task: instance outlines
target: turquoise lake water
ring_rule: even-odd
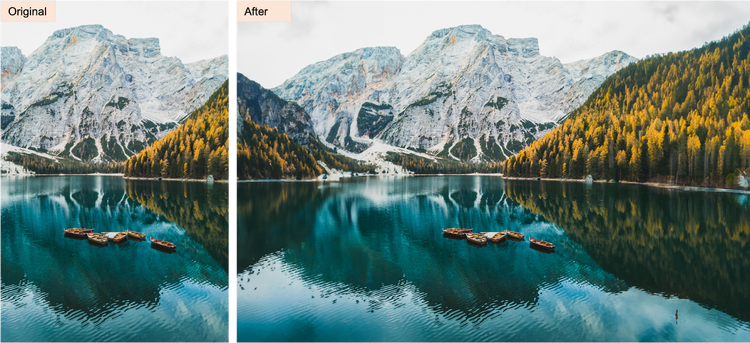
[[[251,182],[238,184],[238,341],[750,341],[750,273],[750,200],[743,194],[670,190],[636,185],[540,181],[512,181],[490,176],[440,176],[392,178],[357,178],[338,183],[290,182]],[[513,230],[526,234],[527,240],[478,247],[442,235],[442,227],[472,227],[475,232]],[[528,237],[546,240],[557,246],[552,254],[529,248]]]
[[[2,190],[2,263],[1,269],[2,305],[2,341],[226,341],[228,337],[227,185],[169,181],[138,181],[109,176],[56,176],[24,178],[0,178]],[[101,247],[84,240],[66,237],[62,229],[71,227],[91,228],[98,232],[132,230],[145,233],[147,241],[128,241]],[[174,254],[151,248],[148,237],[170,241],[178,245]]]

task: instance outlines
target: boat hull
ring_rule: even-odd
[[[120,232],[114,236],[113,241],[116,243],[120,243],[125,241],[128,237],[128,236],[127,232],[123,231],[124,232]]]
[[[161,249],[173,251],[176,250],[176,246],[172,243],[165,241],[152,238],[151,239],[151,243],[152,247]]]
[[[76,229],[72,228],[74,229],[65,229],[64,231],[66,236],[80,238],[86,238],[86,232],[82,231],[79,230],[81,229]]]
[[[487,241],[486,237],[480,234],[467,234],[466,237],[468,243],[479,245],[486,245]]]
[[[127,231],[128,235],[128,237],[133,239],[140,240],[145,240],[145,234],[139,232],[131,231]]]
[[[443,231],[444,235],[457,238],[465,238],[467,233],[470,233],[474,230],[470,229],[465,229],[449,228],[447,229],[443,229]]]
[[[491,241],[494,243],[500,243],[505,241],[506,239],[506,234],[503,232],[502,232],[495,234],[491,239]]]
[[[88,233],[87,235],[87,239],[92,243],[100,245],[107,245],[108,243],[108,239],[106,236],[94,233]]]
[[[530,245],[531,247],[536,249],[549,251],[553,251],[555,248],[554,244],[547,242],[531,238],[530,239]]]
[[[517,232],[511,231],[506,231],[506,236],[509,240],[510,239],[518,241],[523,241],[525,240],[525,236],[522,234]]]

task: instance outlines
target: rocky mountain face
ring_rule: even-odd
[[[507,39],[476,25],[436,30],[413,52],[405,57],[394,47],[363,48],[306,67],[293,77],[272,90],[286,100],[296,102],[309,112],[317,136],[334,145],[352,152],[362,152],[376,142],[465,161],[502,161],[551,129],[570,112],[582,104],[587,98],[608,76],[638,59],[619,51],[613,51],[595,58],[564,64],[556,58],[540,56],[537,38]]]
[[[0,92],[12,81],[16,78],[23,68],[23,63],[26,59],[21,52],[21,49],[14,47],[0,47]],[[5,127],[13,120],[15,112],[15,108],[10,104],[4,101],[0,97],[0,127]]]
[[[36,50],[25,58],[16,47],[2,47],[2,140],[11,145],[44,151],[83,161],[103,162],[124,160],[166,134],[195,109],[201,106],[215,90],[221,86],[228,76],[228,59],[226,55],[211,59],[185,64],[177,58],[161,55],[158,38],[128,38],[113,33],[100,25],[86,25],[56,31]]]
[[[0,52],[1,68],[1,78],[0,90],[4,89],[7,84],[16,78],[23,68],[25,57],[20,49],[16,47],[2,47]]]
[[[294,102],[288,102],[280,98],[272,92],[264,88],[257,83],[249,79],[239,72],[237,78],[237,90],[238,108],[242,116],[249,118],[254,122],[260,125],[267,125],[270,127],[278,129],[280,133],[285,133],[299,144],[310,144],[310,138],[314,133],[310,117],[305,110]],[[242,131],[242,122],[238,117],[238,132]]]

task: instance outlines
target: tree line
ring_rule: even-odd
[[[750,26],[746,25],[740,30],[720,40],[689,51],[652,56],[626,67],[609,77],[589,98],[582,106],[570,114],[563,124],[506,161],[503,168],[504,175],[525,177],[580,178],[590,174],[594,179],[669,182],[685,184],[733,187],[739,176],[750,174],[750,56]]]
[[[47,174],[79,174],[102,173],[122,173],[123,163],[85,163],[77,161],[59,158],[59,162],[41,156],[30,154],[24,154],[13,152],[9,152],[4,159],[17,165],[21,166],[25,169],[40,175]]]
[[[177,128],[142,151],[128,159],[124,168],[124,175],[134,177],[154,177],[177,178],[206,179],[208,175],[212,175],[214,179],[228,179],[228,80],[223,85],[215,91],[204,105],[190,114],[185,122]]]

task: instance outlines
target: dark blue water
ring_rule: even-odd
[[[2,263],[1,273],[2,301],[2,341],[224,341],[228,340],[227,213],[228,185],[166,181],[125,181],[121,177],[101,176],[58,176],[60,177],[0,178],[2,190]],[[177,252],[168,253],[152,248],[149,241],[129,241],[102,247],[64,236],[63,229],[70,227],[92,228],[97,232],[132,230],[175,243]]]
[[[750,335],[750,256],[746,240],[750,231],[750,205],[746,195],[717,193],[673,191],[642,186],[505,180],[488,176],[447,176],[441,177],[361,178],[339,183],[283,182],[255,182],[238,184],[238,341],[709,341],[749,341]],[[442,236],[442,227],[468,227],[480,231],[512,230],[556,244],[553,254],[530,249],[528,241],[478,247]]]

